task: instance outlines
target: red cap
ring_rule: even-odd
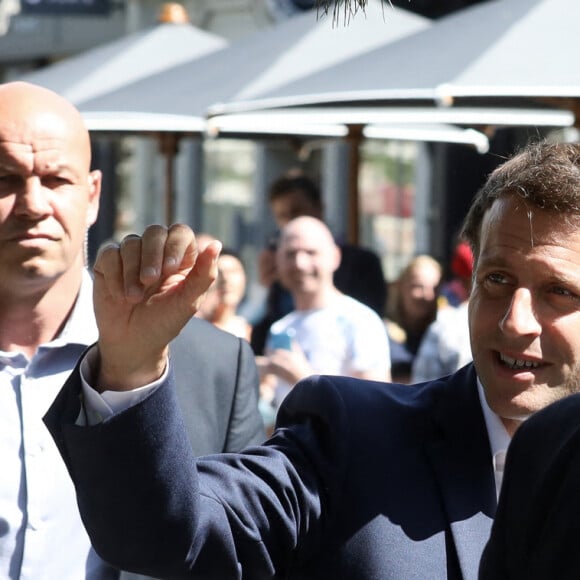
[[[456,246],[450,265],[452,271],[458,278],[470,278],[473,271],[473,264],[474,260],[472,251],[470,245],[466,242],[461,242]]]

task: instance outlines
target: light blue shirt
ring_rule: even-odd
[[[89,273],[85,271],[80,292],[70,317],[59,336],[50,342],[40,346],[31,361],[22,353],[0,351],[0,462],[2,466],[0,478],[0,578],[26,580],[99,580],[110,578],[104,566],[92,551],[77,508],[74,489],[63,462],[42,418],[85,349],[98,338],[92,303],[92,283]]]

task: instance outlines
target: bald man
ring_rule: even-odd
[[[92,302],[93,282],[85,264],[84,245],[88,229],[97,219],[102,173],[90,170],[91,156],[89,135],[77,110],[54,92],[26,83],[17,82],[0,85],[0,465],[0,578],[42,580],[101,580],[118,577],[118,572],[97,557],[84,530],[76,505],[73,484],[41,418],[86,348],[98,337]],[[194,394],[187,388],[180,395],[189,420],[191,445],[201,453],[237,450],[264,437],[263,427],[257,406],[258,378],[250,346],[198,319],[187,325],[171,350],[180,374],[187,375],[197,366],[205,376],[209,387]],[[230,365],[203,364],[217,349]],[[203,347],[192,352],[191,345],[203,335]]]
[[[296,308],[272,325],[266,344],[266,357],[257,359],[267,382],[275,375],[273,406],[277,408],[295,383],[312,374],[342,375],[371,380],[390,381],[390,360],[388,339],[383,322],[373,310],[355,299],[340,292],[334,285],[333,276],[341,261],[341,253],[328,227],[316,217],[303,216],[291,220],[282,230],[276,256],[276,264],[280,282],[291,294]],[[279,341],[281,337],[291,337],[285,348]]]
[[[97,338],[97,330],[92,310],[92,284],[85,268],[84,243],[88,229],[97,219],[102,173],[90,170],[90,140],[79,113],[68,103],[50,91],[19,82],[0,85],[0,461],[3,467],[0,482],[0,577],[14,579],[23,578],[96,579],[114,577],[115,573],[90,551],[90,543],[81,523],[74,499],[74,489],[41,418],[85,348]]]

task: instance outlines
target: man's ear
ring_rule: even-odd
[[[339,246],[335,244],[334,248],[333,265],[333,273],[337,270],[340,265],[342,258],[342,254],[341,250]]]
[[[87,214],[86,218],[87,222],[87,228],[94,224],[97,218],[98,214],[100,199],[102,179],[102,172],[98,170],[94,170],[88,173],[88,199]]]

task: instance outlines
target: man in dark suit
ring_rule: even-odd
[[[282,405],[274,435],[267,443],[241,453],[195,459],[191,456],[175,398],[166,344],[197,306],[200,297],[215,275],[219,243],[197,253],[193,233],[183,226],[147,228],[142,237],[133,236],[101,253],[96,264],[95,308],[101,331],[98,346],[90,351],[68,381],[45,419],[74,480],[84,521],[97,551],[111,563],[165,577],[374,579],[379,578],[476,578],[480,555],[490,530],[500,483],[498,458],[525,417],[578,389],[580,370],[580,145],[533,144],[494,171],[473,202],[463,229],[474,251],[475,269],[468,314],[474,363],[443,379],[410,387],[327,376],[310,378],[297,385]],[[96,415],[97,401],[116,399],[117,410],[100,417]],[[88,427],[76,426],[82,390]],[[124,277],[117,267],[122,258]]]

